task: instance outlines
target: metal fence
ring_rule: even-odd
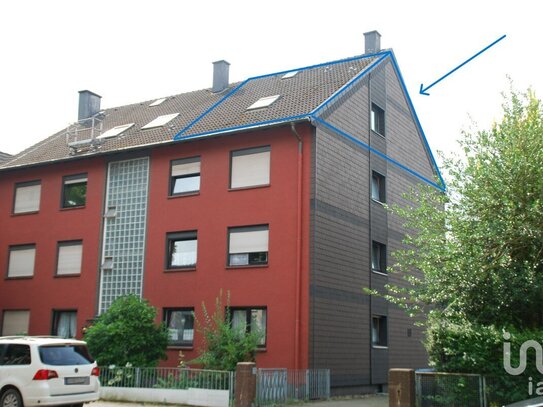
[[[416,372],[415,377],[417,401],[417,407],[486,407],[487,403],[486,396],[486,383],[485,379],[482,375],[474,374],[464,374],[431,372]]]
[[[278,369],[257,369],[257,375],[256,379],[257,385],[256,403],[258,406],[275,405],[283,405],[290,401],[301,400],[307,400],[326,399],[330,397],[330,370],[326,369],[296,370]]]
[[[234,372],[193,369],[169,368],[144,368],[108,366],[110,367],[100,367],[100,381],[102,386],[111,387],[146,388],[179,389],[195,388],[221,390],[230,390],[233,395],[234,381]]]

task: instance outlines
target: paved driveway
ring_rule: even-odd
[[[323,401],[318,401],[301,404],[292,404],[293,407],[299,406],[306,407],[388,407],[388,396],[378,395],[373,395],[369,396],[364,396],[349,398],[342,398]],[[85,407],[143,407],[141,406],[150,407],[164,407],[164,404],[136,403],[114,402],[99,401],[88,405]]]

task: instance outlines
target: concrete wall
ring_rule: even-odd
[[[100,398],[104,400],[113,401],[147,402],[152,403],[182,404],[185,405],[215,407],[228,407],[229,403],[229,390],[215,390],[190,388],[185,390],[171,389],[124,388],[122,387],[102,387],[100,390]]]

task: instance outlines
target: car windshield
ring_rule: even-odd
[[[42,363],[55,366],[80,365],[92,364],[94,361],[89,354],[86,346],[82,345],[67,345],[43,346],[39,347],[39,353]]]

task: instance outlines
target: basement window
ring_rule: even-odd
[[[125,131],[134,126],[134,123],[130,123],[128,124],[116,126],[106,131],[96,138],[99,139],[105,139],[115,137],[121,134]]]
[[[282,96],[280,95],[273,95],[275,96],[270,96],[261,98],[248,107],[247,110],[253,110],[268,107],[270,106],[275,102]]]
[[[172,114],[171,114],[159,116],[147,124],[142,127],[142,130],[153,128],[160,127],[168,123],[179,115],[179,113],[174,113]]]

